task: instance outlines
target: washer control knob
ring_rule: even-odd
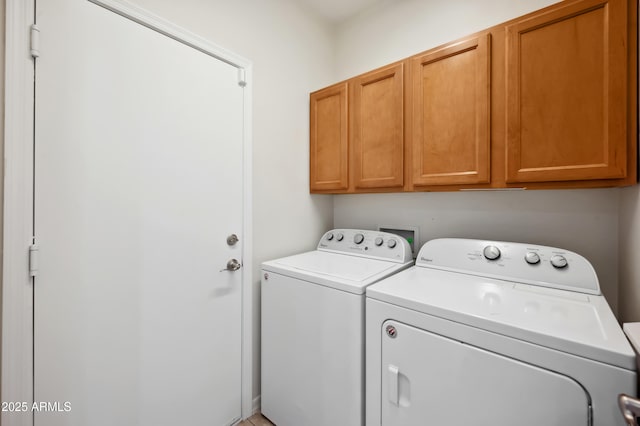
[[[539,263],[540,262],[540,258],[537,252],[527,252],[525,255],[525,261],[529,264],[534,265]]]
[[[489,260],[496,260],[500,258],[501,253],[498,247],[491,245],[484,247],[483,253],[485,258]]]
[[[363,242],[364,238],[363,234],[359,233],[356,233],[354,237],[354,243],[357,244],[361,244]]]
[[[331,232],[327,234],[326,237],[327,240],[330,241],[334,239],[334,237],[333,232],[332,234]]]
[[[383,238],[381,237],[377,237],[375,240],[375,245],[377,246],[381,246],[383,243]]]
[[[568,263],[565,257],[561,255],[555,255],[551,257],[550,261],[553,267],[560,269],[567,267]]]
[[[394,239],[390,239],[389,241],[388,239],[387,245],[389,248],[393,248],[397,245],[397,241]]]
[[[344,235],[342,233],[338,233],[336,237],[337,241],[342,241],[344,239]]]

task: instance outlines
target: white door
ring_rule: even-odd
[[[230,259],[242,260],[242,186],[243,88],[239,86],[237,68],[85,0],[38,0],[36,20],[41,32],[41,55],[36,62],[35,233],[40,250],[39,274],[35,279],[34,360],[35,401],[54,403],[34,415],[36,426],[88,426],[229,425],[241,416],[241,269],[235,272],[221,271]],[[226,237],[234,233],[241,241],[229,246]]]
[[[580,384],[569,377],[510,358],[394,321],[386,321],[382,327],[382,349],[381,414],[383,426],[441,425],[454,426],[480,425],[487,426],[590,426],[590,400],[585,390]],[[390,338],[386,331],[388,326],[394,326],[396,333]]]

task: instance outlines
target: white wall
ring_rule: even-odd
[[[640,187],[635,186],[621,190],[620,205],[620,225],[619,230],[620,248],[620,259],[619,318],[624,322],[640,322]]]
[[[619,317],[622,322],[640,322],[640,205],[640,185],[622,189],[620,197],[619,249],[620,254],[619,263],[620,278],[619,299]],[[640,123],[640,110],[638,112]],[[640,55],[640,45],[638,49]]]
[[[0,150],[4,151],[4,100],[5,54],[5,0],[0,0],[0,97],[3,101],[0,102]],[[3,259],[3,248],[2,244],[3,240],[3,227],[0,227],[0,276],[2,275]],[[4,164],[2,164],[0,170],[0,199],[4,199],[4,182],[2,177],[4,176]],[[0,291],[0,342],[2,341],[1,331],[2,329],[2,291]],[[3,211],[0,211],[0,223],[3,223]],[[0,344],[0,351],[2,349]],[[0,401],[2,399],[0,394]]]
[[[377,6],[341,23],[336,30],[336,71],[339,79],[344,79],[457,39],[558,2],[557,0],[387,0]]]
[[[250,1],[206,0],[132,0],[136,4],[253,62],[253,163],[254,263],[251,267],[254,274],[254,397],[260,394],[259,337],[259,264],[266,260],[314,248],[323,232],[332,226],[332,196],[310,196],[308,186],[308,133],[309,129],[308,96],[310,92],[333,82],[333,41],[329,27],[290,0]]]
[[[618,289],[618,235],[619,189],[588,190],[529,191],[515,192],[382,194],[362,195],[337,195],[334,200],[334,223],[336,227],[352,227],[373,228],[378,224],[419,226],[422,242],[435,237],[451,236],[529,242],[565,248],[582,254],[594,264],[604,293],[615,313],[617,307]],[[467,0],[397,0],[386,2],[342,23],[336,34],[337,57],[336,70],[339,79],[347,78],[486,28],[552,4],[556,0]]]

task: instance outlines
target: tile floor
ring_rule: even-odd
[[[237,426],[276,426],[260,414],[258,413],[246,420],[238,424]]]

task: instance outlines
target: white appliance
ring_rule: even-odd
[[[421,249],[415,266],[367,288],[366,312],[366,377],[367,383],[366,426],[448,425],[519,426],[609,426],[625,424],[617,406],[618,393],[636,394],[636,369],[634,353],[601,292],[596,274],[589,262],[579,254],[555,248],[526,244],[460,239],[438,239],[426,243]]]
[[[360,426],[364,424],[364,295],[366,287],[413,264],[410,247],[407,241],[397,235],[376,231],[338,229],[327,232],[321,239],[316,250],[263,263],[262,268],[262,286],[261,403],[262,413],[278,426]]]

